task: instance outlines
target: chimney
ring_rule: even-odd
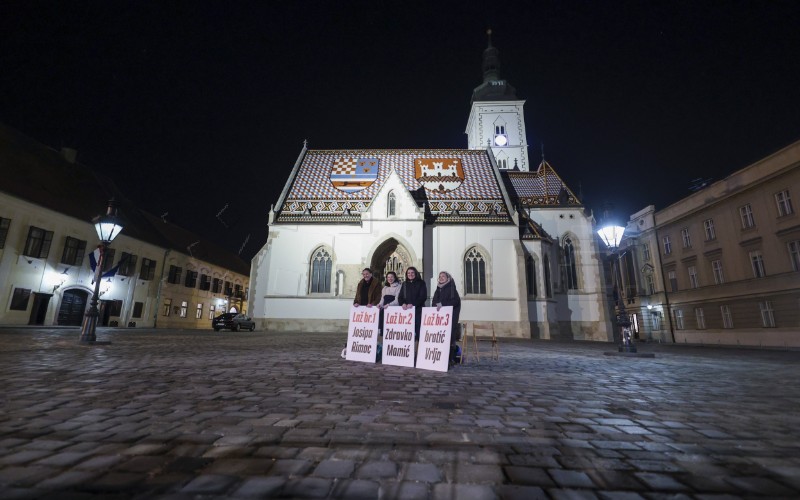
[[[61,154],[66,161],[73,164],[76,162],[77,156],[77,150],[71,148],[61,147]]]

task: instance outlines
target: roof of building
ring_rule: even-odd
[[[507,198],[503,192],[499,174],[486,150],[436,149],[401,150],[393,149],[364,149],[360,150],[307,150],[302,156],[279,201],[276,221],[281,222],[358,222],[360,214],[368,210],[375,196],[384,184],[392,170],[396,171],[405,186],[417,202],[425,205],[427,218],[440,222],[511,223]]]
[[[245,275],[249,275],[249,264],[236,255],[173,225],[169,225],[169,230],[154,223],[154,217],[144,212],[130,201],[111,179],[76,161],[74,151],[68,150],[58,152],[0,123],[0,169],[3,173],[0,191],[50,210],[88,222],[96,216],[104,213],[110,198],[115,200],[125,235],[163,248],[169,248],[188,255],[186,240],[202,242],[203,258],[195,251],[195,257]]]
[[[564,182],[547,161],[543,160],[535,172],[503,171],[503,176],[513,203],[518,206],[526,208],[569,205],[574,206],[582,206],[581,202]]]

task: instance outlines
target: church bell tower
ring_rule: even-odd
[[[525,101],[517,98],[514,88],[501,78],[499,72],[500,66],[499,51],[491,44],[491,30],[487,30],[488,46],[483,53],[483,83],[474,89],[471,102],[471,109],[466,130],[469,149],[483,149],[490,146],[500,169],[530,171],[528,157],[523,107]]]

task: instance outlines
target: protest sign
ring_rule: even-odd
[[[400,306],[392,306],[384,309],[384,324],[382,356],[382,364],[410,367],[414,367],[415,329],[415,308],[404,309]]]
[[[346,360],[376,363],[377,343],[378,321],[379,309],[375,307],[360,306],[354,305],[351,306],[347,345]]]
[[[416,368],[448,372],[448,367],[452,326],[453,306],[444,306],[439,310],[435,307],[423,307],[420,330],[420,339],[417,353]]]

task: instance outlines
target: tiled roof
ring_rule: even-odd
[[[530,207],[554,205],[568,205],[581,206],[580,201],[558,175],[549,163],[543,160],[536,171],[532,172],[504,171],[503,174],[509,187],[510,195],[513,191],[514,202],[523,207]]]
[[[277,222],[357,222],[359,214],[369,209],[373,200],[393,169],[397,172],[403,183],[418,203],[425,203],[432,217],[438,222],[510,222],[509,211],[487,152],[482,150],[443,150],[431,149],[409,150],[308,150],[304,156],[279,210]]]

